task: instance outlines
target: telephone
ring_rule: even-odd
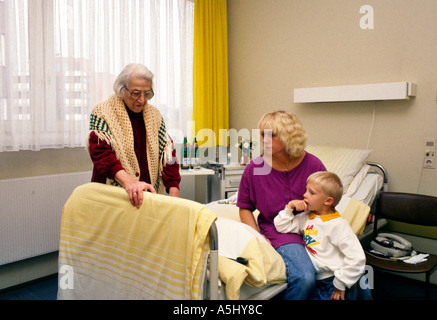
[[[379,252],[385,256],[390,257],[400,257],[407,256],[413,253],[413,249],[411,243],[405,239],[397,235],[388,233],[379,233],[377,237],[370,243],[371,248]]]

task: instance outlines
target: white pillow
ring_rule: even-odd
[[[343,184],[344,194],[348,190],[349,186],[356,175],[362,168],[366,164],[365,161],[371,154],[372,150],[355,149],[342,147],[320,146],[315,146],[307,145],[306,151],[318,157],[323,163],[328,171],[336,173],[340,178]]]

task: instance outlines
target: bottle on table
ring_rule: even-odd
[[[191,146],[191,168],[196,169],[200,169],[199,154],[198,145],[196,137],[194,136],[193,140],[193,144]]]
[[[181,151],[181,165],[180,163],[181,169],[186,170],[190,168],[190,162],[189,149],[187,139],[187,137],[184,137],[184,140]]]

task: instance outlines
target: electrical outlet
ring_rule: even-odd
[[[423,165],[423,168],[433,169],[435,168],[436,156],[436,139],[427,139],[425,142],[425,153]]]

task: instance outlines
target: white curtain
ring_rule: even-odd
[[[191,122],[192,108],[192,85],[194,6],[194,0],[0,0],[0,151],[35,150],[45,148],[84,147],[89,125],[89,113],[95,104],[106,99],[113,93],[112,84],[119,72],[129,63],[143,63],[155,74],[154,88],[156,96],[149,102],[160,109],[171,132],[180,132],[182,136],[187,134],[187,123]],[[176,142],[183,138],[175,136]]]

